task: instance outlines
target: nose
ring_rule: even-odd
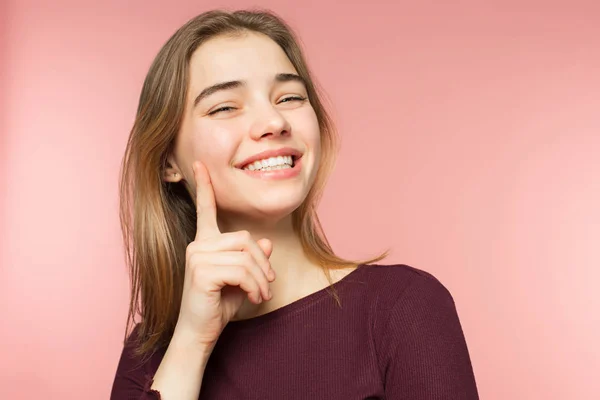
[[[270,136],[276,137],[291,134],[291,127],[288,120],[277,110],[271,105],[267,105],[262,108],[253,125],[251,131],[251,137],[256,140]]]

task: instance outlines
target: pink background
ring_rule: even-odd
[[[466,336],[482,399],[597,399],[600,392],[600,298],[600,9],[597,2],[520,1],[394,2],[383,0],[345,3],[323,1],[264,1],[259,4],[280,13],[299,33],[305,45],[310,65],[329,94],[343,139],[342,154],[319,211],[335,251],[346,257],[366,257],[391,246],[394,251],[386,263],[405,263],[434,273],[453,293]],[[145,73],[154,55],[175,29],[193,16],[214,6],[249,7],[252,2],[184,1],[64,1],[43,2],[6,0],[0,4],[0,213],[0,326],[0,398],[108,399],[120,351],[129,294],[117,216],[117,184],[119,165]]]

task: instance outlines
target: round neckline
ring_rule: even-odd
[[[225,327],[225,331],[228,327],[236,329],[255,327],[281,317],[289,315],[299,311],[312,304],[320,300],[329,294],[331,286],[329,285],[321,289],[296,300],[288,304],[262,315],[242,320],[229,321]],[[359,264],[355,269],[333,284],[332,286],[337,289],[345,285],[345,283],[349,282],[351,277],[358,275],[358,271],[364,269],[363,265]]]

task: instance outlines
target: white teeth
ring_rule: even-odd
[[[292,168],[291,166],[287,165],[283,165],[281,166],[268,167],[266,168],[260,169],[260,171],[269,171],[274,170],[287,169]]]
[[[287,168],[291,168],[293,164],[293,156],[278,156],[276,157],[272,157],[267,159],[259,160],[247,165],[242,169],[251,171],[258,170],[262,170],[267,171],[271,170]]]

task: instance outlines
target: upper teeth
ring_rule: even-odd
[[[242,169],[247,170],[256,170],[264,168],[280,166],[286,165],[293,166],[293,156],[278,156],[277,157],[273,157],[256,161],[247,165]]]

